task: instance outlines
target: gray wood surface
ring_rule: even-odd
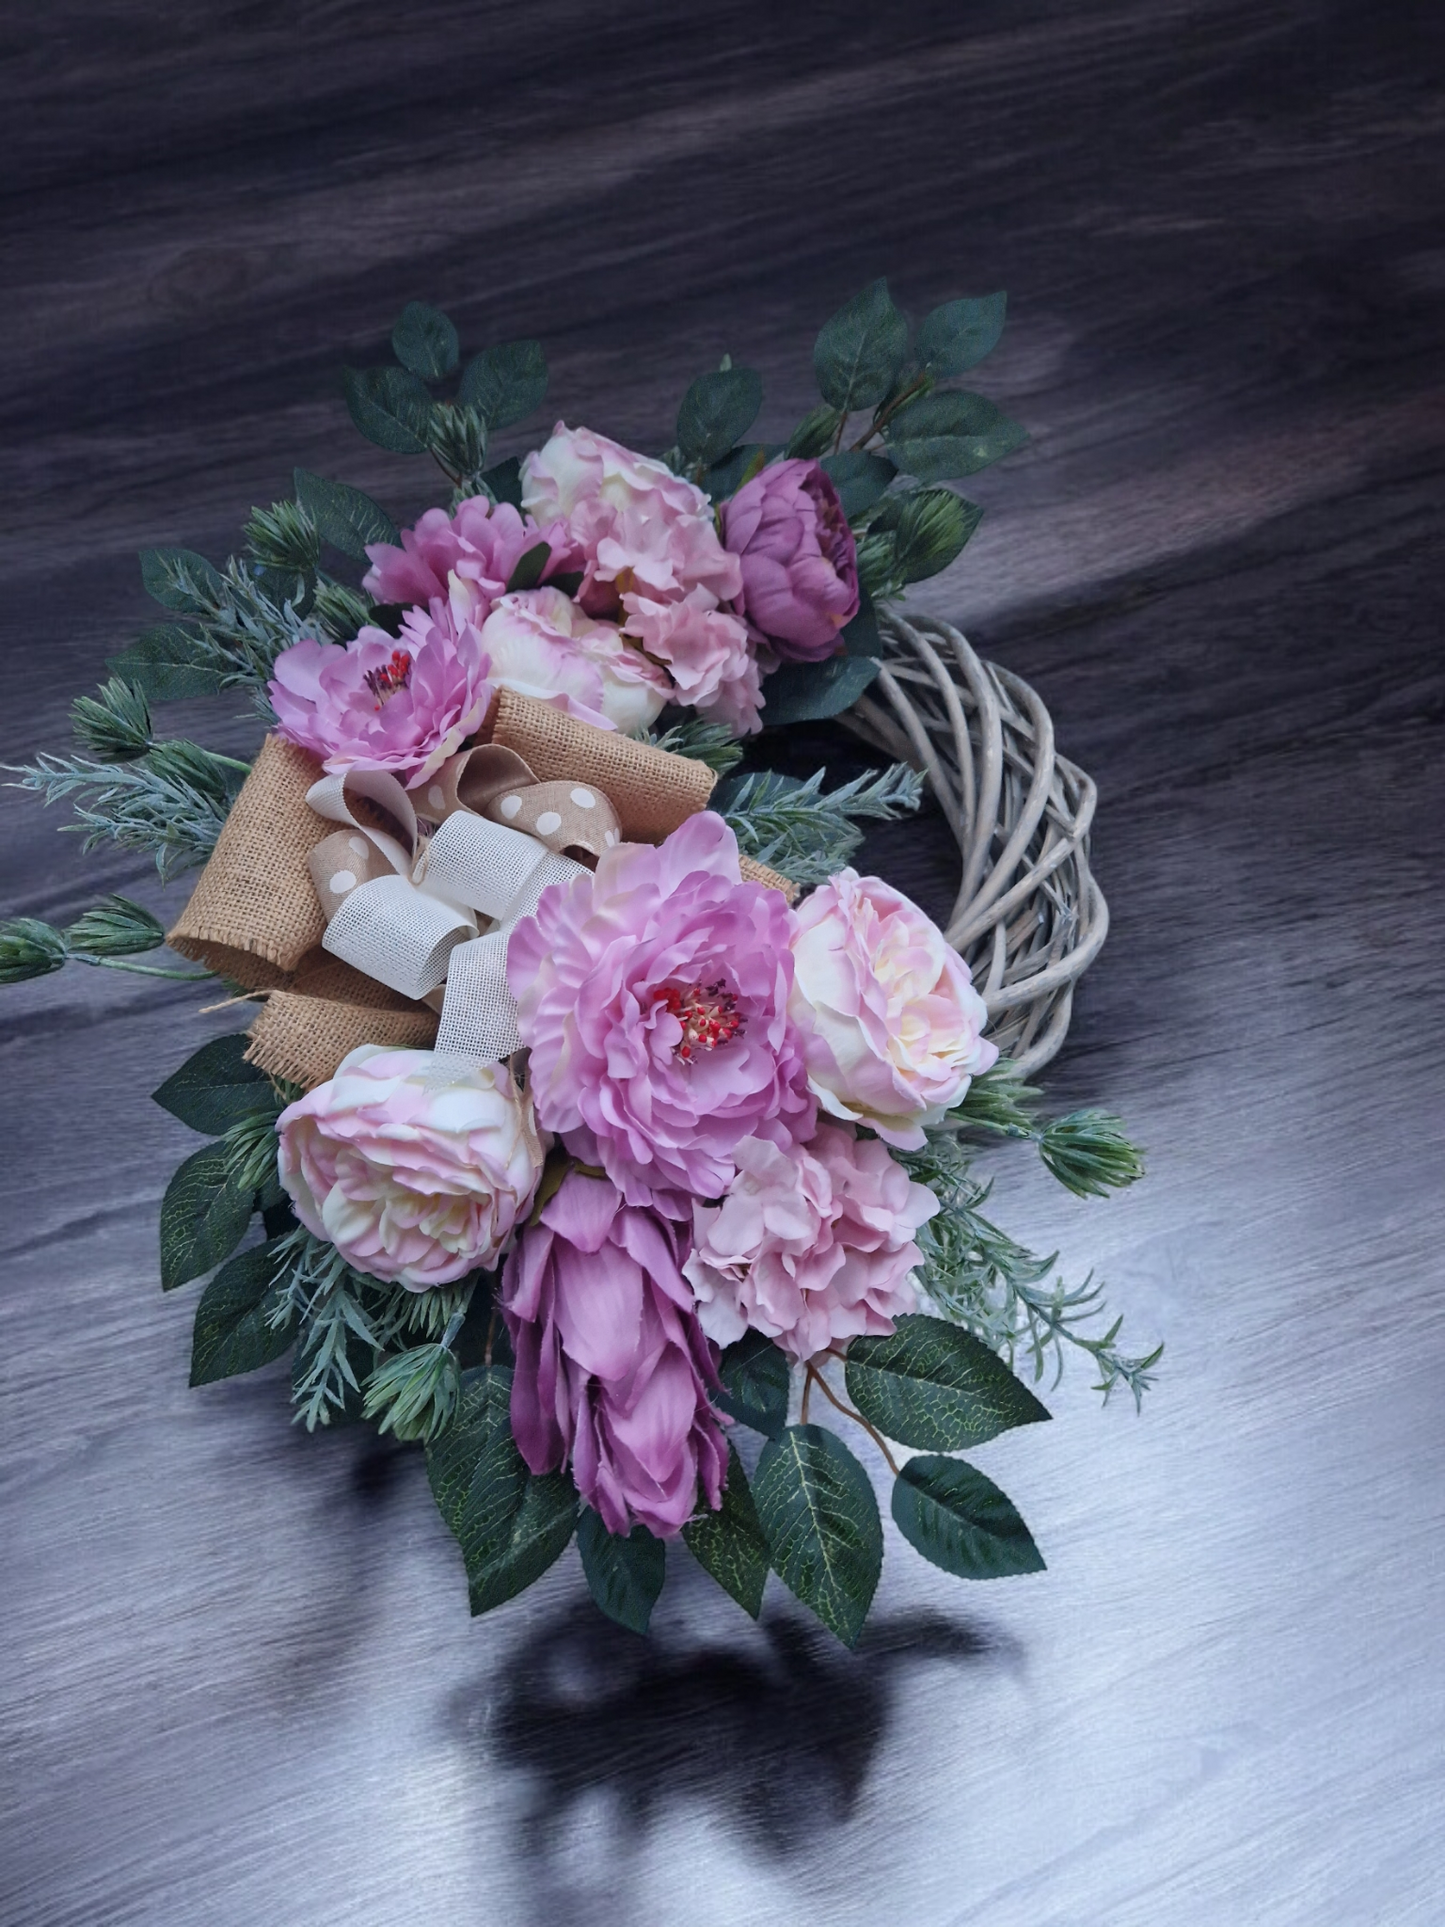
[[[657,446],[685,381],[727,349],[764,370],[774,430],[806,405],[811,333],[836,302],[881,271],[910,306],[1005,285],[1013,320],[979,382],[1032,427],[1032,449],[976,483],[988,520],[958,565],[918,597],[1042,690],[1068,753],[1100,781],[1096,862],[1115,920],[1050,1090],[1122,1110],[1151,1151],[1149,1182],[1109,1205],[1063,1202],[1023,1160],[999,1159],[999,1212],[1020,1237],[1106,1275],[1128,1331],[1167,1338],[1166,1370],[1141,1419],[1066,1380],[1053,1422],[982,1450],[1044,1545],[1048,1575],[968,1589],[922,1566],[891,1533],[873,1643],[851,1658],[808,1633],[779,1594],[756,1632],[679,1558],[648,1650],[597,1621],[572,1553],[534,1595],[476,1623],[414,1455],[291,1430],[280,1376],[186,1390],[190,1300],[156,1287],[156,1208],[167,1174],[194,1142],[145,1093],[228,1015],[198,1016],[194,993],[78,967],[0,999],[4,1201],[0,1917],[8,1927],[295,1927],[416,1922],[963,1927],[1432,1927],[1445,1916],[1442,1793],[1441,831],[1445,30],[1437,7],[1177,0],[872,7],[494,5],[51,0],[4,21],[3,757],[65,745],[67,701],[148,618],[133,551],[174,540],[223,556],[251,504],[286,492],[293,461],[371,488],[403,519],[425,499],[419,470],[358,440],[336,395],[338,361],[374,359],[406,298],[438,299],[474,344],[534,332],[548,343],[558,413]],[[0,791],[3,909],[63,918],[115,886],[156,897],[138,863],[56,840],[57,815]],[[928,825],[888,844],[891,871],[925,897],[948,886],[946,846]],[[173,720],[224,747],[255,732],[197,709]]]

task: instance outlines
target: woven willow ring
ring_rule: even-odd
[[[1088,835],[1096,803],[1096,785],[1083,771],[1055,753],[1053,723],[1041,699],[1023,679],[979,659],[961,633],[935,617],[879,612],[884,662],[875,684],[840,720],[871,745],[923,771],[960,849],[963,875],[945,935],[969,965],[990,1013],[989,1035],[1025,1076],[1049,1062],[1062,1045],[1070,1020],[1074,986],[1100,948],[1108,931],[1108,908],[1088,865]]]

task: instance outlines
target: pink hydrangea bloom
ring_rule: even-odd
[[[494,600],[502,595],[520,557],[542,540],[552,550],[544,574],[557,574],[581,566],[565,526],[560,521],[542,530],[509,503],[493,505],[485,495],[463,500],[452,515],[437,507],[424,512],[413,529],[401,531],[401,548],[388,544],[367,545],[371,566],[362,585],[378,602],[427,605],[435,598],[451,596],[460,613],[478,627],[485,621]]]
[[[880,1140],[858,1140],[851,1129],[821,1122],[810,1143],[785,1151],[761,1139],[747,1139],[735,1149],[738,1175],[719,1206],[698,1203],[694,1208],[694,1249],[684,1263],[704,1331],[720,1345],[732,1344],[749,1326],[773,1338],[791,1356],[804,1360],[840,1338],[892,1331],[894,1318],[916,1307],[911,1275],[921,1256],[913,1235],[940,1207],[933,1191],[912,1181]]]
[[[304,639],[279,655],[268,690],[280,734],[322,758],[328,772],[355,768],[393,771],[411,788],[429,779],[481,724],[492,696],[487,657],[473,625],[453,621],[445,601],[438,600],[428,609],[408,610],[398,639],[375,627],[365,627],[346,647]]]
[[[543,587],[500,597],[481,630],[481,641],[490,659],[490,680],[497,686],[548,700],[564,692],[594,720],[632,735],[648,728],[671,697],[672,687],[667,673],[626,640],[615,624],[595,620],[558,589]]]
[[[657,847],[624,844],[604,853],[595,872],[547,889],[534,916],[519,923],[510,939],[509,972],[523,1042],[530,1047],[529,1082],[542,1124],[562,1133],[584,1126],[596,1134],[600,1162],[631,1205],[671,1192],[717,1198],[734,1176],[733,1150],[744,1136],[767,1135],[783,1143],[811,1131],[816,1109],[806,1089],[800,1042],[786,1011],[791,978],[792,914],[780,893],[740,881],[736,839],[719,816],[699,812]]]
[[[678,601],[658,601],[631,590],[622,596],[624,628],[649,655],[665,664],[677,689],[676,701],[692,706],[709,719],[727,724],[739,735],[760,729],[762,696],[758,661],[751,647],[747,627],[738,617],[719,608],[706,590],[695,589]]]
[[[577,1488],[613,1534],[626,1534],[637,1521],[658,1536],[674,1536],[697,1510],[700,1492],[709,1508],[718,1508],[727,1468],[726,1444],[706,1391],[717,1382],[714,1359],[693,1310],[693,1295],[678,1265],[685,1233],[645,1208],[628,1207],[610,1182],[571,1173],[507,1259],[499,1300],[517,1358],[511,1400],[512,1428],[519,1450],[534,1474],[558,1469],[569,1460]]]
[[[278,1120],[280,1178],[306,1228],[335,1245],[350,1265],[371,1276],[418,1291],[456,1280],[478,1266],[493,1267],[532,1200],[542,1166],[542,1151],[527,1098],[518,1093],[505,1063],[468,1065],[439,1080],[433,1052],[366,1046],[349,1053],[333,1076],[286,1109]]]
[[[907,898],[882,880],[845,869],[814,892],[797,913],[793,943],[795,971],[790,1008],[804,1036],[810,1086],[828,1114],[866,1124],[891,1144],[915,1149],[924,1143],[924,1127],[962,1099],[973,1076],[992,1067],[998,1048],[982,1036],[988,1013],[964,963],[930,919]]]
[[[737,606],[756,635],[782,660],[817,661],[837,653],[841,630],[857,613],[860,601],[855,542],[834,485],[817,462],[794,459],[766,466],[728,501],[722,510],[724,535],[728,548],[740,556],[743,586]]]

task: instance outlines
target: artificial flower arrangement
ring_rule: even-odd
[[[424,1446],[436,1504],[461,1545],[475,1613],[517,1595],[577,1538],[588,1586],[605,1613],[645,1631],[675,1539],[754,1617],[770,1571],[849,1645],[858,1638],[880,1574],[884,1540],[871,1477],[821,1411],[845,1417],[888,1462],[897,1528],[927,1560],[969,1579],[1033,1571],[1043,1563],[1023,1520],[1000,1489],[957,1453],[1048,1412],[1012,1366],[1028,1356],[1034,1380],[1069,1340],[1138,1397],[1155,1362],[1081,1329],[1100,1295],[1045,1282],[1051,1270],[982,1216],[989,1187],[971,1169],[980,1139],[1030,1138],[1054,1175],[1082,1196],[1134,1180],[1141,1163],[1113,1118],[1093,1111],[1040,1124],[1034,1092],[999,1059],[970,970],[928,917],[889,883],[849,868],[865,820],[917,807],[923,779],[906,764],[835,788],[736,768],[760,730],[846,711],[879,672],[878,608],[955,558],[980,513],[945,483],[1019,447],[1024,433],[979,395],[946,385],[989,352],[1003,324],[1003,298],[948,302],[913,329],[877,282],[826,324],[813,358],[823,399],[782,446],[747,439],[763,399],[757,375],[727,362],[687,390],[672,447],[655,458],[564,423],[523,456],[491,461],[493,437],[541,406],[548,376],[535,342],[484,350],[445,400],[431,391],[460,366],[456,330],[438,310],[412,303],[392,334],[399,365],[345,376],[352,418],[382,448],[437,458],[451,497],[402,531],[360,490],[297,470],[295,497],[252,514],[245,553],[219,569],[187,550],[143,555],[145,585],[172,618],[112,661],[113,677],[72,711],[83,756],[41,756],[22,785],[73,803],[85,836],[154,851],[161,878],[205,866],[169,937],[146,909],[115,896],[66,930],[19,918],[0,931],[0,974],[12,982],[78,961],[215,982],[258,1011],[248,1031],[208,1041],[159,1086],[156,1100],[211,1141],[180,1165],[161,1204],[162,1286],[210,1275],[196,1312],[191,1383],[205,1384],[293,1354],[293,1400],[307,1427],[361,1418]],[[233,691],[250,693],[271,732],[251,764],[153,734],[150,704]],[[166,941],[200,971],[136,962]],[[359,582],[321,565],[327,551],[366,565]]]

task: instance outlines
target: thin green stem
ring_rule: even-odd
[[[76,950],[70,953],[73,960],[96,966],[180,981],[208,981],[213,979],[213,973],[206,971],[194,972],[159,966],[150,966],[117,958],[91,956]]]

